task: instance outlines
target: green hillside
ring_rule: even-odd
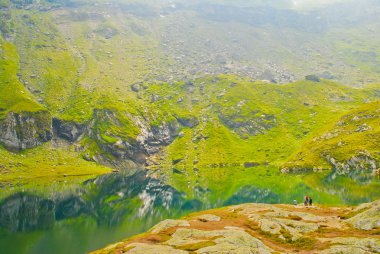
[[[170,251],[188,253],[211,250],[241,253],[256,251],[258,242],[263,241],[274,252],[300,252],[380,251],[377,244],[380,223],[378,203],[366,204],[380,198],[380,0],[46,0],[0,0],[0,252],[19,254],[52,253],[90,253],[107,245],[146,231],[162,219],[164,230],[140,240],[150,253]],[[222,234],[234,234],[226,247],[218,235],[204,242],[186,244],[174,249],[170,241],[183,240],[176,237],[176,218],[201,210],[218,211],[216,215],[190,220],[190,229],[208,234],[220,227]],[[147,252],[128,243],[124,246],[111,245],[103,251]],[[246,208],[250,226],[238,216]],[[307,197],[312,197],[312,207],[307,206]],[[229,211],[221,207],[238,205]],[[359,237],[356,243],[351,244],[355,235]],[[363,225],[352,231],[358,222]],[[356,208],[346,206],[362,204]],[[341,208],[326,208],[333,205]]]
[[[87,171],[102,172],[105,167],[127,171],[133,168],[147,168],[152,175],[161,177],[174,185],[189,187],[208,184],[200,182],[211,177],[209,168],[221,168],[223,177],[236,168],[272,167],[277,170],[287,168],[291,171],[316,168],[331,169],[326,156],[341,161],[348,160],[360,152],[368,152],[373,160],[378,161],[376,137],[376,119],[359,118],[355,123],[334,127],[346,115],[375,104],[379,99],[378,38],[374,33],[378,26],[375,13],[379,6],[372,1],[364,1],[365,13],[352,12],[352,2],[343,5],[350,14],[350,19],[337,14],[342,6],[335,4],[312,7],[313,11],[295,8],[290,1],[283,1],[281,5],[256,1],[242,5],[224,2],[178,1],[168,4],[157,1],[35,1],[12,1],[1,1],[0,115],[2,167],[8,180],[13,169],[9,161],[19,161],[21,169],[33,176],[40,174],[29,165],[30,159],[37,167],[45,168],[65,162],[62,173]],[[372,128],[343,138],[355,124],[368,125]],[[312,142],[328,132],[340,132],[339,136],[321,141]],[[50,153],[53,159],[46,164],[34,158]],[[305,75],[315,73],[321,81],[303,80]],[[24,157],[8,151],[21,152]],[[279,19],[271,19],[275,13]]]
[[[377,174],[380,173],[378,169],[380,156],[379,149],[380,139],[380,107],[379,100],[362,106],[357,109],[351,111],[340,118],[338,122],[330,126],[323,128],[320,135],[315,136],[306,141],[299,150],[294,153],[294,154],[284,166],[289,168],[284,170],[299,171],[331,169],[333,167],[339,171],[369,171],[370,174],[377,169]]]
[[[34,98],[18,79],[17,74],[18,70],[19,58],[17,51],[14,45],[6,41],[0,37],[0,88],[1,92],[0,101],[0,119],[4,117],[7,113],[11,111],[15,113],[19,113],[23,111],[27,111],[34,112],[44,110],[42,106],[35,102]]]

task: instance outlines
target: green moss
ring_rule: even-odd
[[[191,244],[184,245],[179,247],[178,249],[189,251],[195,251],[199,249],[216,245],[215,242],[211,241],[202,241],[202,242]]]
[[[318,240],[307,237],[302,237],[298,239],[297,240],[292,242],[292,245],[298,248],[309,250],[314,249],[317,242],[317,241]]]

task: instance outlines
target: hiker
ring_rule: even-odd
[[[308,206],[309,202],[309,197],[310,196],[306,195],[304,203],[305,206]]]
[[[312,206],[313,205],[313,201],[311,197],[309,199],[309,206]]]

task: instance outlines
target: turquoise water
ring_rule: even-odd
[[[127,176],[120,174],[105,175],[86,182],[69,191],[46,191],[43,196],[31,190],[12,194],[0,201],[0,253],[79,253],[83,253],[100,248],[128,237],[145,231],[158,222],[166,218],[177,218],[190,212],[215,207],[250,202],[281,203],[291,203],[295,199],[300,202],[305,194],[311,195],[316,203],[336,205],[343,204],[355,204],[380,199],[380,179],[362,175],[340,176],[333,173],[326,173],[303,175],[283,175],[273,168],[260,167],[249,169],[223,169],[224,178],[203,179],[190,195],[187,191],[179,190],[164,183],[159,180],[147,177],[145,172],[139,172],[132,176]]]

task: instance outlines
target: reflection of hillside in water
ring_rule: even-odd
[[[177,211],[181,211],[184,207],[188,210],[200,209],[200,202],[187,202],[183,195],[171,187],[163,184],[158,180],[146,177],[144,172],[139,172],[132,176],[124,176],[120,174],[113,174],[101,176],[93,180],[85,182],[81,188],[74,194],[56,193],[53,199],[39,197],[30,193],[18,193],[7,198],[2,201],[0,207],[0,225],[8,230],[12,232],[23,232],[50,228],[58,221],[81,216],[86,216],[96,220],[99,225],[115,226],[127,219],[142,219],[148,217],[161,218],[175,215]]]
[[[315,202],[323,202],[326,197],[318,196],[326,194],[337,195],[348,204],[354,204],[368,202],[376,198],[376,193],[372,192],[361,195],[353,194],[350,190],[352,186],[360,186],[374,189],[378,180],[365,174],[356,173],[355,175],[343,176],[337,176],[335,170],[321,179],[318,185],[319,193],[315,187],[309,186],[305,183],[300,183],[294,190],[285,189],[279,192],[270,185],[269,179],[263,178],[264,182],[269,181],[266,188],[261,187],[257,184],[238,186],[230,197],[209,189],[204,189],[198,186],[194,190],[195,198],[190,199],[184,194],[157,179],[147,177],[146,172],[139,171],[132,176],[119,173],[100,176],[92,180],[86,181],[73,192],[58,192],[51,194],[52,198],[41,197],[29,192],[21,192],[10,196],[2,200],[0,204],[0,227],[10,232],[27,232],[51,229],[57,222],[75,218],[84,218],[94,220],[98,226],[115,227],[129,221],[138,221],[142,224],[150,226],[162,219],[179,217],[192,211],[245,203],[290,203],[301,198],[307,193],[315,193]]]

